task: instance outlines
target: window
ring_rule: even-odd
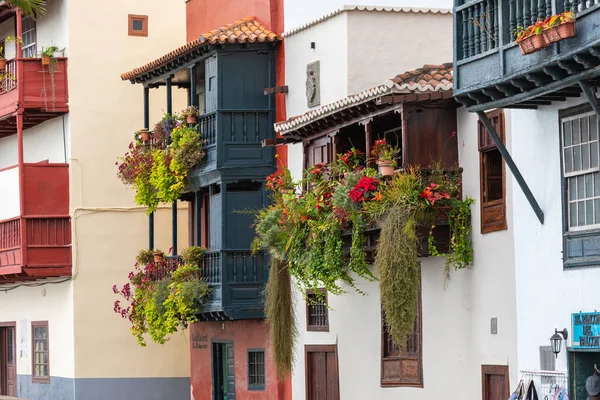
[[[32,370],[33,382],[40,383],[49,383],[50,378],[49,369],[49,351],[48,328],[48,324],[47,320],[42,322],[32,322]]]
[[[568,231],[574,231],[600,227],[600,181],[598,131],[598,121],[596,115],[592,112],[581,115],[565,118],[561,121],[562,129],[562,141],[563,173],[567,190],[567,209]]]
[[[248,350],[248,390],[265,390],[266,375],[265,372],[265,352],[263,348],[258,350]]]
[[[479,149],[480,155],[480,188],[481,233],[483,234],[507,229],[506,217],[505,186],[505,178],[504,163],[501,154],[482,123],[478,122]],[[504,116],[502,110],[497,110],[487,114],[488,115],[501,140],[505,142],[504,121]]]
[[[381,376],[381,386],[386,387],[399,387],[403,386],[412,387],[423,387],[422,360],[422,328],[421,305],[421,297],[419,294],[419,299],[414,329],[407,339],[407,341],[402,347],[397,344],[390,335],[382,311],[382,353]]]
[[[325,289],[319,289],[319,294],[312,290],[307,291],[306,309],[307,331],[319,331],[328,332],[329,329],[327,298],[327,294]]]
[[[563,248],[564,267],[577,267],[596,266],[600,265],[600,173],[599,126],[598,119],[588,104],[560,111],[560,130],[563,194],[563,221],[564,225]]]
[[[131,15],[131,13],[128,17],[128,32],[129,36],[139,36],[148,37],[148,15]]]
[[[37,58],[36,41],[36,24],[34,20],[30,17],[22,17],[22,58]]]

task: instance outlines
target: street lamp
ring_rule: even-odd
[[[561,331],[556,330],[555,328],[555,332],[550,339],[551,345],[552,350],[556,357],[557,358],[561,350],[561,346],[562,340],[563,339],[566,341],[568,337],[568,332],[566,328]]]

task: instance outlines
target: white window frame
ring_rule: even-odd
[[[600,120],[597,120],[596,126],[597,132],[595,140],[590,140],[574,144],[572,140],[570,145],[565,145],[564,127],[564,123],[592,116],[596,117],[595,112],[591,111],[560,119],[561,151],[562,169],[562,173],[566,190],[566,200],[565,209],[567,224],[567,231],[572,232],[580,232],[600,228],[600,223],[580,226],[571,226],[571,204],[576,203],[582,203],[586,204],[590,199],[593,203],[595,199],[600,199],[600,196],[585,197],[581,199],[572,200],[570,197],[569,182],[570,178],[583,177],[585,183],[585,176],[592,175],[593,180],[593,174],[600,171]],[[588,144],[591,152],[594,144],[598,153],[598,166],[576,171],[566,172],[566,167],[565,150],[584,145]],[[595,179],[592,182],[593,187],[591,192],[595,192]],[[591,164],[591,153],[590,154],[590,166]]]
[[[36,21],[31,18],[32,17],[26,16],[22,16],[22,26],[24,26],[23,22],[30,19],[33,25],[33,28],[22,32],[22,38],[25,38],[27,33],[33,33],[33,39],[32,43],[26,44],[23,40],[22,45],[21,58],[36,58],[37,56],[36,52],[37,36],[37,28]],[[22,56],[27,52],[30,52],[30,49],[32,49],[32,57],[26,57]]]

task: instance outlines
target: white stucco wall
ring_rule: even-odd
[[[426,7],[451,9],[453,4],[452,0],[361,0],[357,2],[349,2],[345,0],[329,0],[325,1],[317,0],[305,0],[301,1],[295,0],[284,0],[284,7],[285,29],[289,30],[298,26],[305,24],[345,5],[359,5],[382,6],[407,7],[414,7],[421,8]]]
[[[19,216],[20,214],[20,203],[19,180],[19,168],[17,167],[0,171],[0,189],[2,192],[2,196],[0,196],[0,221]]]
[[[379,85],[401,73],[421,67],[426,64],[440,64],[452,61],[452,16],[448,14],[392,12],[352,11],[347,13],[348,17],[348,93],[352,94]]]
[[[320,60],[320,104],[323,105],[335,101],[348,94],[348,56],[347,33],[347,13],[343,13],[319,24],[284,39],[286,58],[285,64],[286,72],[286,80],[289,90],[286,100],[288,116],[298,115],[308,110],[305,87],[307,64]],[[315,42],[315,50],[311,49],[311,42]]]
[[[522,110],[511,110],[511,122],[513,134],[513,157],[544,213],[544,225],[540,224],[522,192],[516,185],[513,197],[514,205],[515,250],[517,278],[519,365],[522,369],[539,368],[539,346],[550,346],[549,338],[557,327],[560,331],[566,327],[572,335],[571,314],[579,312],[592,312],[600,309],[600,301],[596,294],[600,285],[600,274],[597,268],[564,270],[562,259],[562,201],[558,110],[583,103],[583,99],[576,99],[540,108],[534,111]],[[567,358],[564,349],[559,356],[556,365],[557,370],[567,371]],[[571,347],[572,337],[568,338],[567,345]]]
[[[22,287],[4,293],[0,287],[0,312],[2,322],[16,322],[16,351],[17,375],[32,375],[32,334],[31,321],[48,321],[49,334],[49,366],[50,374],[54,377],[74,378],[73,361],[74,353],[73,336],[72,281],[36,287]]]

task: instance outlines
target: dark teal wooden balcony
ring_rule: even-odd
[[[267,254],[263,252],[253,255],[250,250],[229,250],[225,251],[210,251],[206,253],[200,266],[200,277],[207,282],[211,290],[209,296],[204,302],[198,315],[199,320],[223,320],[256,319],[264,318],[264,311],[262,295],[268,277],[269,261]],[[164,266],[155,278],[160,279],[176,269],[181,263],[180,257],[168,257]]]
[[[581,95],[582,89],[579,81],[591,86],[596,85],[600,72],[600,0],[455,0],[454,15],[454,94],[456,99],[474,112],[494,108],[535,108]],[[527,27],[539,20],[564,11],[574,11],[576,15],[576,36],[550,45],[544,49],[528,55],[522,55],[512,33],[517,26]]]

